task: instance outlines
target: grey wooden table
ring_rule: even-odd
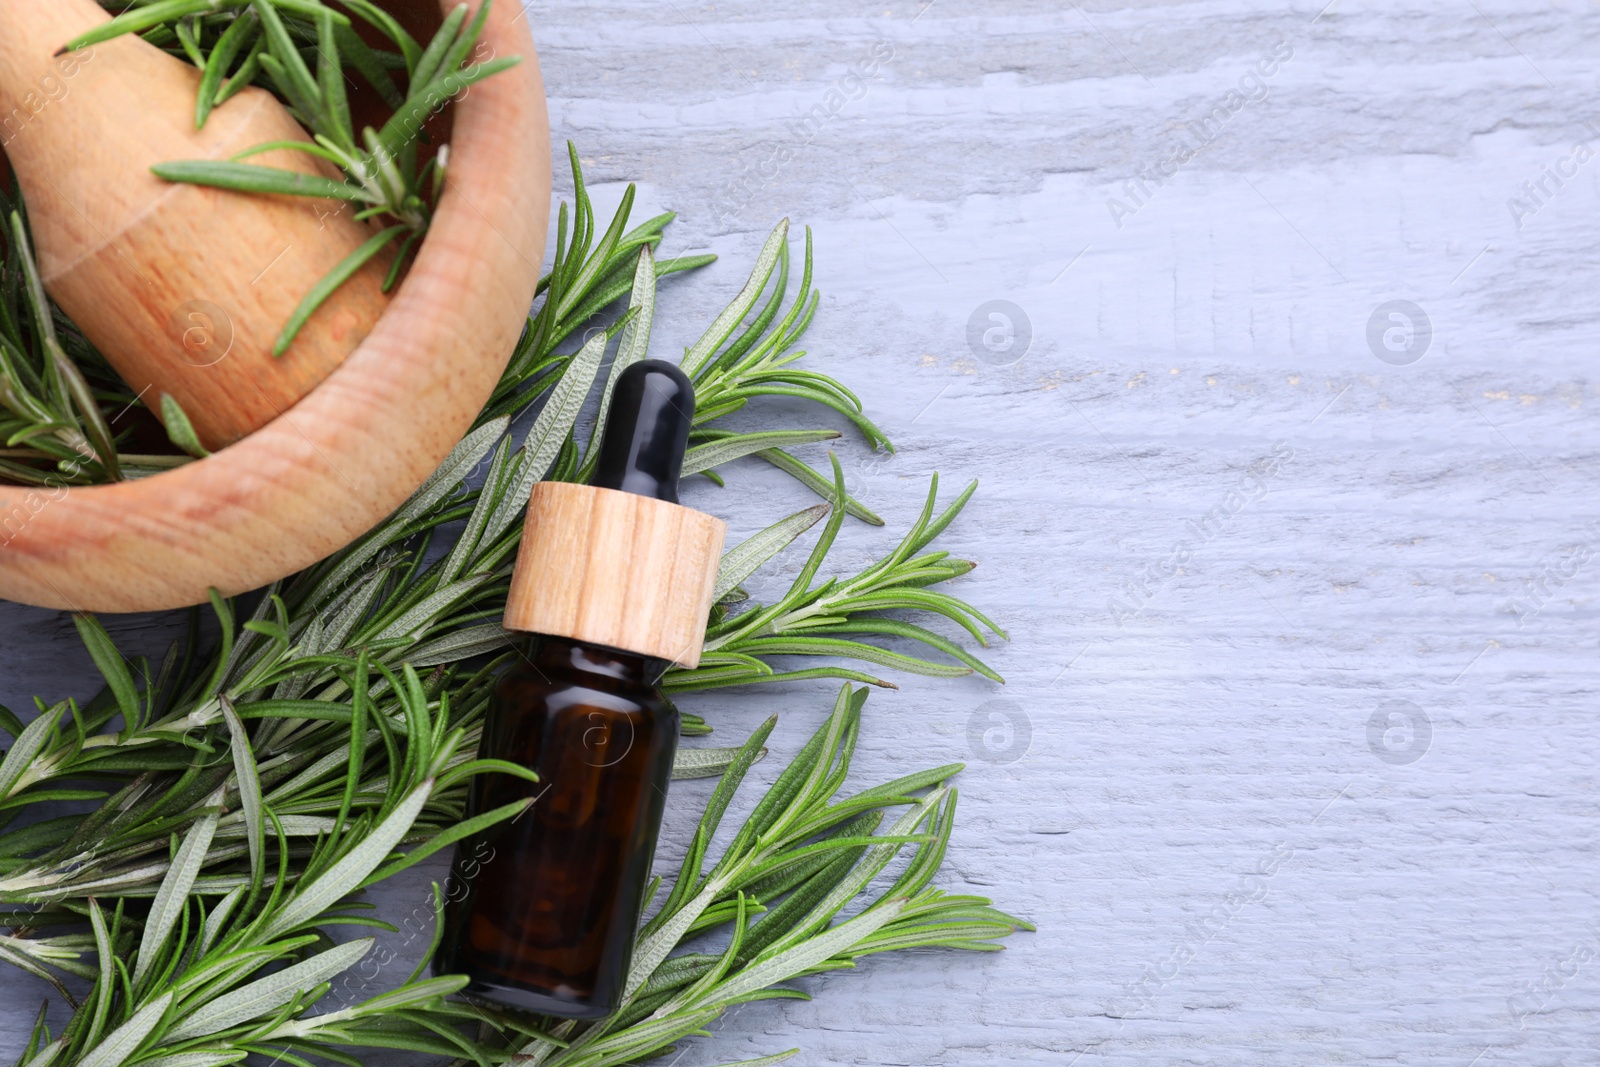
[[[990,658],[1009,684],[915,679],[870,699],[858,763],[862,780],[965,759],[959,821],[943,885],[990,895],[1041,927],[992,957],[912,953],[806,983],[817,999],[740,1008],[677,1062],[707,1065],[802,1046],[801,1063],[1593,1063],[1600,1040],[1600,902],[1596,895],[1597,467],[1595,153],[1600,148],[1594,60],[1600,13],[1488,0],[1432,5],[1000,2],[695,4],[585,0],[533,9],[557,137],[575,140],[604,203],[637,180],[644,206],[678,209],[667,250],[715,250],[724,262],[663,289],[657,353],[691,341],[741,281],[762,236],[781,215],[814,226],[822,302],[808,357],[858,390],[901,451],[884,461],[852,441],[841,450],[855,492],[903,528],[936,470],[950,493],[975,476],[983,486],[945,546],[983,562],[963,591],[1012,631]],[[0,702],[88,692],[91,667],[62,615],[0,607]],[[827,709],[831,686],[713,693],[687,702],[735,741],[773,710],[783,713],[774,755],[791,754]],[[686,497],[748,533],[805,502],[800,489],[751,462]],[[8,973],[0,1016],[7,1051],[44,989]],[[662,857],[679,857],[706,784],[675,789]],[[120,620],[118,638],[155,651],[175,630],[170,619]],[[423,903],[426,871],[381,899],[390,915]],[[844,558],[881,548],[892,534],[850,525]],[[761,418],[793,426],[813,413],[771,404]]]

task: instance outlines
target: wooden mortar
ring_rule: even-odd
[[[376,525],[432,473],[470,426],[504,368],[531,305],[544,249],[551,185],[549,131],[543,88],[527,18],[515,0],[499,0],[484,27],[483,47],[499,56],[521,55],[523,62],[472,87],[454,106],[449,175],[432,227],[387,309],[352,354],[305,397],[257,431],[213,456],[146,479],[103,486],[39,488],[0,486],[0,597],[53,608],[92,611],[146,611],[201,604],[214,586],[227,596],[255,589],[322,559]],[[193,93],[178,114],[191,122]],[[439,0],[440,11],[453,9],[455,0]],[[31,121],[44,122],[54,102]]]
[[[193,125],[200,71],[132,35],[63,56],[53,55],[64,42],[110,20],[96,0],[0,0],[0,138],[24,194],[44,287],[153,410],[164,392],[179,401],[208,449],[229,445],[280,415],[331,373],[369,333],[389,301],[380,289],[387,261],[370,263],[321,307],[282,357],[272,355],[273,343],[301,300],[324,275],[371,236],[374,229],[353,219],[356,208],[333,201],[252,195],[165,181],[150,172],[153,163],[182,160],[223,160],[265,141],[310,140],[278,100],[260,88],[248,88],[212,113],[203,131]],[[301,151],[278,151],[251,158],[252,163],[337,178],[332,166]]]

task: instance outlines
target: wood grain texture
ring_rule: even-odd
[[[376,231],[354,220],[355,208],[332,201],[261,196],[166,182],[150,172],[154,164],[178,160],[225,160],[261,143],[310,140],[305,132],[267,91],[249,88],[213,112],[203,130],[195,130],[193,114],[201,71],[130,35],[78,53],[55,57],[58,46],[110,19],[94,0],[6,1],[0,4],[0,116],[5,116],[4,147],[25,196],[40,271],[48,291],[133,389],[157,410],[163,393],[181,404],[207,448],[220,450],[276,418],[329,375],[367,336],[389,302],[381,287],[389,259],[380,255],[344,284],[317,312],[282,358],[272,355],[276,339],[306,293]],[[305,174],[337,178],[332,166],[304,152],[282,150],[253,157],[251,162]]]
[[[483,41],[501,55],[522,55],[525,62],[477,86],[457,105],[449,180],[427,239],[387,312],[350,358],[307,397],[256,433],[205,460],[138,482],[74,489],[0,489],[0,597],[72,610],[120,611],[150,610],[203,602],[210,586],[234,594],[298,570],[356,538],[395,508],[444,458],[474,419],[501,372],[532,301],[548,215],[550,159],[543,89],[527,21],[512,5],[499,5],[485,25]]]
[[[565,483],[541,482],[532,491],[506,609],[507,629],[558,636],[664,659],[688,668],[698,667],[726,528],[724,521],[680,505],[617,490]]]
[[[638,180],[642,211],[679,210],[662,252],[716,251],[722,263],[661,284],[652,354],[689,346],[733,294],[777,217],[813,225],[822,298],[805,357],[855,389],[900,451],[874,458],[851,436],[837,443],[851,488],[891,524],[883,531],[848,522],[825,575],[870,562],[914,519],[935,469],[947,498],[973,476],[981,489],[939,544],[981,565],[957,588],[1013,634],[986,655],[1008,684],[903,676],[867,701],[852,783],[865,787],[917,768],[967,762],[943,888],[986,894],[1041,925],[992,956],[888,954],[800,984],[816,999],[744,1005],[684,1046],[676,1067],[726,1063],[801,1046],[795,1065],[1367,1065],[1578,1067],[1600,1043],[1598,593],[1594,525],[1600,513],[1600,384],[1596,378],[1596,161],[1536,203],[1522,190],[1589,140],[1600,15],[1588,7],[1517,4],[1142,2],[780,0],[753,6],[582,0],[535,6],[556,134],[578,143],[603,211]],[[717,731],[701,743],[734,744],[773,712],[781,722],[723,824],[731,830],[828,711],[833,688],[822,683],[683,696]],[[64,616],[9,606],[0,617],[0,702],[92,694],[93,670]],[[1217,137],[1118,226],[1107,205],[1283,39],[1295,52]],[[727,467],[728,489],[689,479],[683,502],[729,520],[732,545],[812,500],[754,459]],[[419,868],[373,895],[382,915],[403,928],[371,990],[407,974],[428,944],[434,869]],[[1430,349],[1410,367],[1378,360],[1365,336],[1372,313],[1391,298],[1415,301],[1433,320]],[[996,298],[1024,309],[1032,341],[1010,366],[966,335],[974,310]],[[674,783],[657,869],[679,863],[713,783]],[[46,986],[10,975],[0,1048],[17,1051]],[[125,647],[160,656],[182,618],[117,620]],[[771,402],[747,413],[749,427],[833,425],[805,407]],[[747,584],[769,603],[803,565],[806,541]],[[1392,701],[1411,701],[1427,720],[1389,717]],[[813,132],[798,120],[819,104],[832,116]],[[880,41],[894,52],[863,77]]]

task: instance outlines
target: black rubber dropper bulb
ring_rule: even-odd
[[[684,652],[681,645],[651,651],[622,639],[606,641],[521,614],[522,606],[582,600],[589,576],[656,589],[663,558],[709,594],[722,541],[720,522],[677,505],[677,488],[695,409],[693,384],[675,364],[645,359],[622,370],[612,393],[590,486],[547,484],[536,488],[508,603],[506,626],[531,635],[524,653],[499,679],[484,725],[480,756],[517,764],[539,775],[536,783],[503,773],[480,774],[472,779],[468,817],[532,800],[525,812],[463,840],[457,849],[449,908],[435,972],[468,975],[467,993],[533,1012],[570,1018],[597,1019],[616,1011],[623,995],[680,730],[677,709],[656,689],[669,661]],[[614,533],[618,522],[573,529],[572,511],[539,511],[545,489],[556,499],[592,498],[587,514],[619,510],[608,489],[665,502],[625,506],[678,513],[679,525],[710,522],[719,528],[707,555],[692,557],[689,543]],[[701,634],[709,602],[673,608]],[[626,618],[676,602],[653,594],[621,612]],[[573,613],[587,620],[611,610],[613,599],[602,599],[595,611]]]
[[[694,414],[695,402],[693,384],[677,366],[661,360],[644,360],[628,366],[616,380],[592,485],[678,503],[678,482]]]

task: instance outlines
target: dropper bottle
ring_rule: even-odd
[[[526,813],[459,842],[435,973],[468,975],[467,993],[533,1012],[582,1019],[605,1017],[620,1006],[677,746],[679,715],[657,688],[668,665],[697,666],[725,531],[722,521],[677,504],[677,486],[694,408],[693,385],[675,365],[650,359],[627,367],[615,384],[593,486],[543,481],[534,487],[507,603],[505,626],[519,637],[520,658],[499,680],[484,725],[480,756],[514,762],[538,773],[537,783],[504,774],[480,774],[471,784],[468,817],[529,797],[536,798]]]

